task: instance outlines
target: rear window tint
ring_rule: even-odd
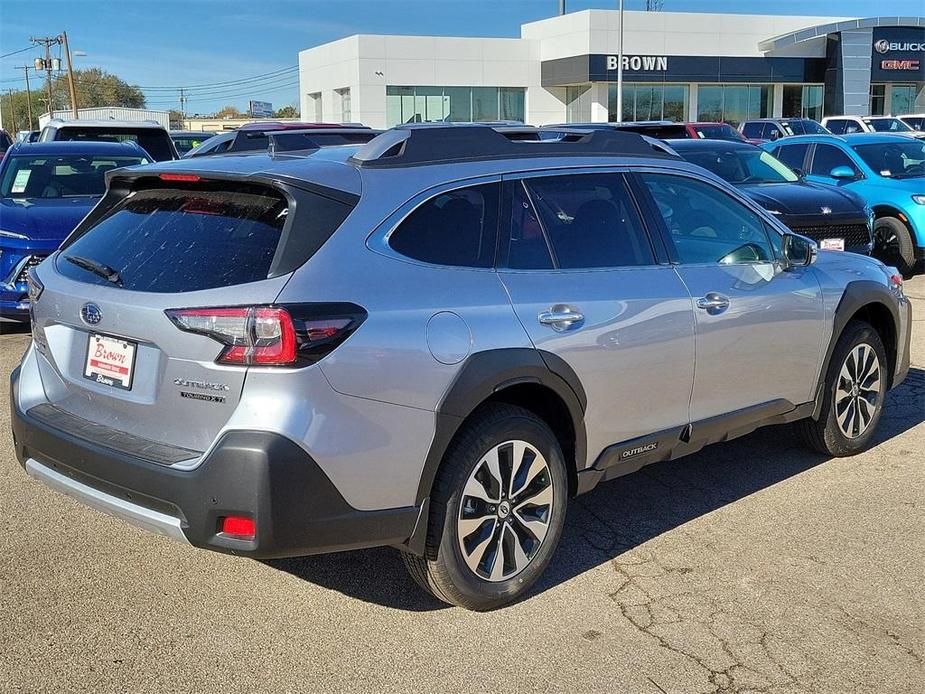
[[[397,252],[410,258],[437,265],[487,268],[492,266],[494,262],[500,195],[500,184],[485,184],[442,193],[424,203],[408,216],[389,238],[389,245]]]
[[[268,278],[281,241],[285,239],[289,205],[284,195],[271,189],[249,186],[231,190],[204,190],[152,189],[139,191],[117,204],[106,217],[66,247],[57,261],[57,269],[64,275],[83,282],[120,286],[130,290],[161,293],[193,291],[259,281]],[[299,208],[303,215],[301,222],[289,232],[286,246],[304,262],[343,221],[353,206],[303,190],[299,195]],[[87,260],[110,273],[108,279],[87,269]]]

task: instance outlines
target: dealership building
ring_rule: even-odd
[[[739,122],[745,118],[885,114],[925,112],[925,17],[888,16],[860,18],[627,11],[625,15],[623,60],[623,120],[661,119]],[[300,99],[303,119],[328,122],[361,122],[380,129],[411,121],[518,120],[535,124],[617,120],[617,84],[620,20],[617,10],[584,10],[522,25],[520,38],[355,35],[299,52]]]

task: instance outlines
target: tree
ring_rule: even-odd
[[[279,118],[298,118],[300,114],[298,106],[294,104],[290,104],[279,109],[275,112],[274,117]]]
[[[238,108],[232,105],[227,105],[215,113],[215,117],[220,118],[241,118],[244,114],[241,113]]]
[[[144,108],[146,103],[144,93],[137,87],[129,84],[120,78],[99,68],[90,68],[83,70],[75,70],[74,75],[79,108],[115,106],[133,108]],[[66,73],[54,80],[53,87],[56,102],[55,106],[59,109],[70,103]]]
[[[169,119],[170,127],[176,129],[182,129],[185,118],[183,113],[178,110],[174,109],[169,109]]]

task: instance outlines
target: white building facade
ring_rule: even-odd
[[[735,124],[749,117],[815,117],[837,114],[897,114],[925,111],[925,17],[880,17],[864,18],[652,12],[625,12],[622,120],[726,121]],[[356,35],[299,52],[300,98],[303,121],[359,122],[379,129],[409,122],[514,120],[535,124],[618,120],[616,91],[620,28],[618,11],[587,10],[522,25],[520,38],[492,38]]]

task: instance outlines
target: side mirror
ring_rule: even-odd
[[[809,266],[816,260],[817,254],[817,247],[814,241],[805,237],[795,234],[786,234],[783,238],[782,247],[783,255],[788,268]]]
[[[829,176],[836,179],[855,179],[855,174],[851,167],[843,165],[842,166],[838,166],[832,169]]]

